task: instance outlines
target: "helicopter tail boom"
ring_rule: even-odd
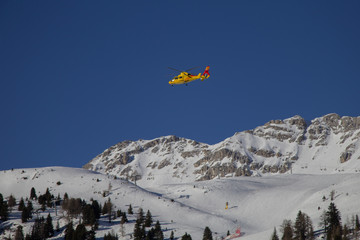
[[[201,81],[202,80],[206,79],[210,77],[209,70],[209,68],[211,67],[207,66],[204,72],[201,77]]]

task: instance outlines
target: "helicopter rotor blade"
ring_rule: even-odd
[[[185,72],[188,72],[195,69],[200,68],[198,67],[195,67],[185,70]]]
[[[169,69],[182,73],[180,72],[184,72],[180,70],[174,68],[168,67]]]

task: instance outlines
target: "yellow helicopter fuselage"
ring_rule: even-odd
[[[169,84],[172,85],[186,84],[195,80],[200,79],[203,81],[205,79],[209,78],[210,74],[209,73],[209,67],[210,66],[206,67],[205,71],[203,74],[199,73],[198,75],[194,75],[190,74],[187,72],[181,72],[178,76],[174,77],[170,82],[169,80]]]
[[[173,85],[178,84],[185,84],[201,78],[201,73],[200,73],[197,75],[192,75],[185,72],[183,72],[178,75],[179,76],[174,77],[170,82],[169,80],[169,84]]]

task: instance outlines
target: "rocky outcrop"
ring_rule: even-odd
[[[167,159],[165,159],[161,161],[158,167],[158,169],[161,169],[167,166],[172,165],[171,161]]]
[[[345,151],[341,153],[340,160],[341,164],[342,163],[346,162],[351,159],[352,155],[355,151],[356,149],[356,145],[354,143],[350,144],[350,145],[346,147]]]
[[[267,158],[274,157],[276,155],[280,157],[281,156],[283,155],[280,153],[276,153],[272,150],[261,149],[257,149],[253,147],[252,147],[248,149],[249,151],[250,152],[251,152],[259,156],[261,156]]]
[[[343,164],[360,159],[360,117],[341,117],[336,114],[329,114],[308,122],[298,115],[284,120],[272,120],[263,125],[251,130],[237,133],[233,136],[215,145],[210,145],[172,135],[151,140],[126,141],[116,144],[97,156],[83,167],[84,168],[116,175],[123,178],[140,180],[142,176],[152,176],[148,179],[155,180],[166,174],[175,178],[179,181],[207,180],[219,177],[244,176],[285,173],[290,171],[294,165],[299,164],[303,161],[319,161],[320,156],[326,156],[326,152],[333,148],[340,149],[335,152],[339,164]]]
[[[283,120],[272,120],[267,123],[263,126],[261,126],[252,131],[251,130],[251,134],[268,139],[275,139],[281,142],[283,142],[287,140],[291,142],[295,141],[300,144],[304,140],[304,136],[307,125],[305,120],[297,115],[291,118]]]

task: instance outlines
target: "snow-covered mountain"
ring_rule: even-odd
[[[329,114],[307,122],[301,116],[296,116],[282,120],[273,120],[252,130],[237,133],[221,142],[213,145],[198,142],[188,139],[175,136],[167,136],[149,140],[127,141],[121,142],[107,149],[84,166],[87,169],[116,176],[138,181],[141,186],[150,186],[157,184],[168,183],[169,179],[173,182],[181,183],[225,177],[240,176],[255,176],[282,173],[321,173],[326,174],[340,172],[352,173],[360,172],[360,117],[341,117],[336,114]]]
[[[47,187],[54,196],[63,196],[65,192],[71,197],[84,199],[85,201],[96,200],[103,204],[110,198],[116,209],[126,211],[130,203],[136,213],[139,208],[151,211],[155,221],[160,220],[166,240],[173,230],[175,234],[175,239],[180,239],[186,231],[195,239],[201,239],[205,227],[208,226],[213,232],[214,239],[222,239],[228,231],[233,232],[240,225],[242,234],[240,239],[250,240],[269,239],[275,226],[279,231],[283,219],[294,220],[299,210],[309,215],[314,224],[315,230],[319,230],[320,215],[329,207],[331,197],[341,213],[342,221],[350,226],[352,218],[360,213],[360,117],[341,117],[335,114],[330,114],[307,122],[298,115],[284,120],[274,120],[252,130],[237,133],[217,144],[210,145],[174,136],[168,136],[150,140],[127,141],[116,144],[92,160],[81,169],[58,167],[15,169],[0,172],[0,192],[7,200],[11,194],[19,201],[20,197],[27,198],[33,186],[39,195],[44,194]],[[21,223],[21,213],[14,208],[8,220],[0,223],[0,238],[13,237],[16,228],[20,225],[24,226],[24,233],[29,233],[34,223],[34,218],[27,223]],[[52,239],[63,239],[65,226],[70,221],[63,209],[48,209],[42,212],[41,207],[34,201],[34,213],[45,218],[49,212],[53,218],[53,225],[59,223],[60,230]],[[99,222],[99,229],[96,233],[96,239],[102,239],[107,232],[120,233],[119,218],[108,224],[107,216],[102,216]],[[125,236],[120,239],[132,239],[136,216],[129,215],[129,223],[125,223]],[[75,225],[80,222],[80,217],[74,220]],[[317,235],[315,239],[321,239],[322,235]],[[228,202],[228,209],[224,208]]]

